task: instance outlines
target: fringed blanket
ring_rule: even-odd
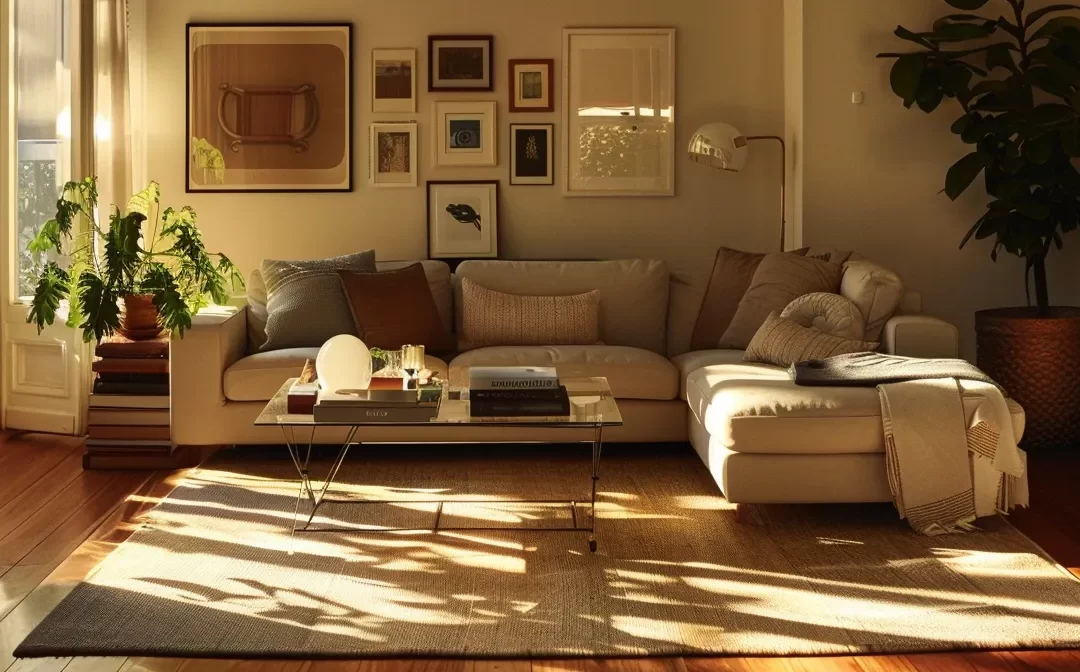
[[[1010,511],[1017,506],[1028,506],[1026,454],[1016,446],[1008,402],[997,387],[989,383],[951,378],[938,378],[878,385],[884,429],[888,478],[896,507],[916,530],[931,535],[971,530],[976,518]],[[965,392],[980,399],[969,420],[964,404]]]

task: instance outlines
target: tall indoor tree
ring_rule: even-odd
[[[990,199],[986,210],[963,237],[961,248],[971,239],[994,239],[990,255],[995,261],[1001,250],[1026,259],[1025,284],[1033,277],[1038,314],[1045,317],[1051,313],[1045,261],[1052,248],[1062,249],[1062,235],[1076,229],[1080,220],[1080,177],[1073,160],[1080,156],[1080,4],[1054,4],[1028,10],[1026,0],[944,0],[959,12],[941,17],[929,30],[917,31],[897,26],[895,36],[916,46],[912,51],[878,54],[883,58],[896,59],[891,72],[891,87],[909,109],[913,105],[930,114],[949,98],[963,110],[951,128],[972,149],[947,170],[944,192],[954,201],[981,176]]]

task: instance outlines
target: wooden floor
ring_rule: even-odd
[[[922,671],[945,672],[979,670],[1011,671],[1044,670],[1080,670],[1080,651],[967,653],[890,656],[795,658],[694,658],[626,660],[514,661],[413,660],[405,661],[251,661],[127,658],[60,658],[15,660],[11,652],[24,636],[68,593],[89,570],[130,534],[142,514],[170,491],[179,472],[98,472],[81,470],[81,440],[51,436],[0,432],[0,672],[177,672],[205,672],[223,670],[238,672],[378,672],[397,670],[429,672],[687,672],[848,670],[853,672]],[[1013,515],[1013,523],[1080,577],[1080,456],[1080,450],[1031,457],[1032,509]]]

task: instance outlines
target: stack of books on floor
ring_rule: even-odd
[[[115,335],[105,339],[97,346],[92,369],[95,375],[89,406],[89,425],[84,468],[170,468],[178,465],[170,429],[169,363],[169,342],[167,337],[152,340],[134,341]]]
[[[472,367],[470,371],[469,399],[470,403],[470,416],[480,418],[503,417],[559,417],[568,416],[570,412],[568,395],[565,387],[561,385],[554,367]]]

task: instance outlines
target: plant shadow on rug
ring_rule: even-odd
[[[355,526],[357,532],[289,535],[297,494],[296,474],[283,448],[226,450],[189,476],[147,516],[144,525],[100,564],[19,646],[16,656],[124,655],[249,658],[664,656],[671,655],[800,655],[1080,647],[1080,584],[1003,520],[983,520],[978,533],[928,538],[912,532],[888,505],[763,507],[755,524],[740,524],[698,457],[687,447],[610,447],[601,468],[598,518],[599,553],[590,555],[582,533],[542,534],[522,528],[566,525],[568,509],[530,505],[469,504],[468,499],[556,499],[585,495],[589,469],[587,449],[564,446],[356,447],[334,489],[356,499],[445,500],[442,525],[508,526],[507,531],[372,533],[371,528],[432,526],[435,504],[328,505],[318,511],[315,523]],[[322,461],[312,467],[315,477],[326,473]]]

